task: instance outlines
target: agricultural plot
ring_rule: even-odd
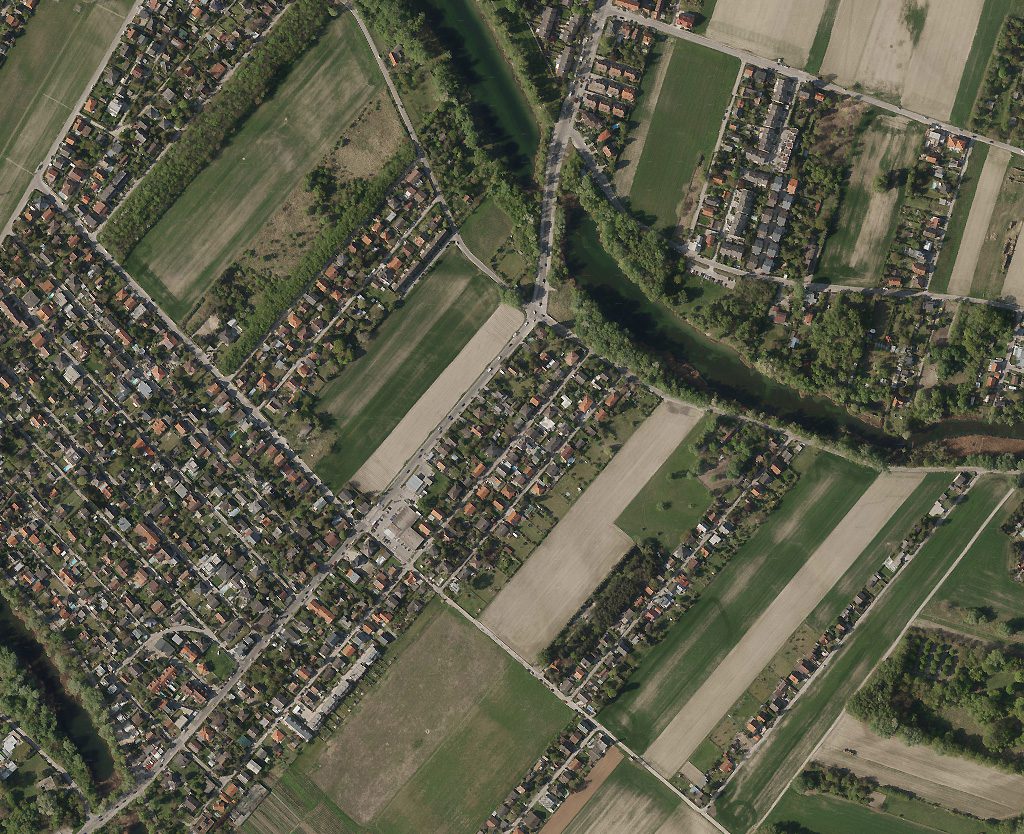
[[[600,713],[602,720],[631,746],[644,750],[659,736],[754,623],[852,507],[874,479],[877,473],[828,454],[806,451],[795,459],[792,467],[800,473],[799,481],[784,496],[780,505],[735,554],[690,609],[670,629],[666,637],[643,658],[623,693]]]
[[[990,150],[990,145],[983,143],[975,143],[971,148],[967,165],[962,175],[958,194],[948,221],[942,252],[930,281],[929,288],[935,292],[943,293],[947,290],[971,213],[971,209]]]
[[[422,613],[400,654],[369,696],[359,705],[334,736],[308,749],[292,767],[332,799],[358,827],[352,830],[383,834],[402,831],[474,832],[570,718],[572,713],[476,628],[437,600]]]
[[[1024,586],[1012,579],[1013,551],[1010,537],[1001,529],[1019,505],[1019,496],[1006,504],[987,526],[964,560],[943,584],[920,616],[924,622],[986,640],[999,639],[1024,641]],[[982,612],[984,617],[970,617],[971,610]],[[999,624],[1007,625],[1006,633]]]
[[[871,731],[865,724],[844,713],[814,756],[815,761],[848,769],[862,777],[873,777],[881,784],[894,786],[911,792],[918,797],[950,809],[967,813],[982,819],[1011,817],[1024,813],[1024,776],[1009,773],[956,756],[944,754],[925,744],[912,745],[897,737],[884,738]]]
[[[701,479],[686,472],[698,460],[691,447],[694,437],[700,437],[706,425],[713,424],[713,418],[705,417],[679,445],[615,521],[616,525],[638,543],[654,537],[667,552],[671,552],[696,525],[711,502],[711,493]]]
[[[800,569],[754,622],[721,663],[716,666],[693,695],[646,751],[647,760],[669,777],[680,770],[700,743],[742,695],[757,676],[766,660],[777,653],[824,596],[852,565],[859,555],[923,480],[923,474],[904,473],[879,476],[809,557]]]
[[[968,125],[989,61],[992,56],[999,34],[1007,14],[1020,9],[1020,0],[985,0],[973,41],[949,118],[950,123],[958,125]]]
[[[834,226],[835,230],[827,239],[818,272],[821,277],[866,286],[877,284],[881,276],[887,252],[891,242],[903,189],[894,187],[881,192],[874,186],[878,177],[894,170],[909,168],[915,163],[923,138],[923,127],[900,117],[876,113],[867,129],[858,140],[859,148]]]
[[[120,30],[133,4],[130,0],[114,0],[106,4],[90,0],[78,3],[62,2],[41,3],[0,70],[0,169],[0,227],[4,226],[9,218],[17,209],[38,165],[43,162],[49,149],[90,84],[109,46]]]
[[[656,226],[675,228],[695,204],[703,184],[704,170],[712,155],[740,68],[738,59],[686,41],[674,44],[649,127],[639,126],[638,131],[645,132],[642,152],[636,161],[629,194],[632,207],[639,212],[653,216]],[[659,71],[655,66],[649,74]]]
[[[823,75],[832,76],[846,86],[858,85],[887,99],[897,101],[910,110],[944,120],[950,115],[985,0],[909,0],[905,2],[890,0],[841,0],[822,68]]]
[[[497,285],[479,273],[457,250],[450,250],[409,294],[403,306],[388,317],[363,355],[320,391],[320,406],[332,417],[331,431],[326,433],[329,447],[308,451],[307,458],[330,486],[341,487],[354,475],[491,316],[499,304]]]
[[[818,31],[819,24],[828,4],[826,0],[717,0],[707,31],[708,36],[773,60],[780,57],[790,66],[803,67],[808,60],[810,50]]]
[[[569,834],[620,834],[627,831],[637,834],[711,834],[717,830],[712,824],[691,808],[652,776],[627,759],[621,762],[611,775],[565,830]]]
[[[545,539],[485,611],[482,621],[526,658],[533,658],[550,643],[613,567],[632,548],[633,540],[615,526],[615,520],[702,417],[704,412],[665,400],[634,433]]]
[[[491,362],[523,322],[523,314],[515,308],[501,304],[459,353],[415,403],[368,460],[363,464],[353,478],[353,482],[360,490],[373,492],[385,489],[409,458],[428,436],[431,431],[456,404],[462,395],[483,372],[487,363]]]
[[[383,86],[383,79],[352,16],[346,14],[331,22],[322,37],[290,71],[273,96],[259,107],[219,156],[189,185],[179,199],[133,250],[125,266],[176,321],[182,321],[209,286],[238,255],[249,246],[260,228],[280,207],[296,183],[337,141],[339,132]]]
[[[766,735],[754,756],[745,762],[715,801],[716,818],[732,830],[746,830],[758,822],[780,796],[842,712],[846,700],[863,683],[956,559],[967,551],[1007,494],[1007,479],[996,476],[983,477],[951,515],[873,605],[870,612],[846,640],[843,648],[826,668],[819,672],[771,733]]]

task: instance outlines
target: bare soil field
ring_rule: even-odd
[[[789,66],[803,67],[807,63],[809,51],[826,5],[826,0],[718,0],[707,30],[708,36],[770,59],[782,57]]]
[[[586,778],[586,787],[581,791],[571,794],[558,808],[541,829],[541,834],[562,834],[581,810],[597,792],[622,760],[623,756],[618,747],[612,747],[592,769]]]
[[[628,195],[631,191],[635,174],[643,153],[650,127],[670,63],[675,43],[674,39],[669,39],[660,52],[660,56],[654,68],[649,90],[644,84],[640,106],[634,117],[638,125],[626,146],[619,161],[617,170],[614,177],[615,186],[618,193]]]
[[[515,308],[502,304],[498,308],[391,432],[381,445],[356,473],[352,481],[362,491],[377,492],[387,487],[408,459],[423,442],[437,423],[445,416],[523,322],[523,314]]]
[[[898,0],[842,0],[822,67],[822,75],[832,76],[847,86],[858,84],[871,91],[899,101],[908,109],[940,119],[948,118],[971,47],[984,0],[916,0],[918,29],[905,19],[908,5]]]
[[[633,546],[631,538],[614,525],[615,520],[701,418],[704,411],[665,400],[629,439],[486,610],[481,620],[527,658],[534,658],[547,646],[586,600],[611,569]]]
[[[992,217],[1010,158],[1010,152],[996,147],[990,147],[978,184],[947,289],[947,293],[954,295],[969,295],[974,280],[980,252],[989,232]]]
[[[867,490],[757,620],[646,751],[645,758],[669,778],[683,767],[692,753],[755,679],[767,660],[775,656],[825,595],[845,573],[923,479],[923,473],[880,474]]]
[[[850,769],[860,776],[874,777],[881,783],[911,791],[919,797],[951,809],[965,812],[983,819],[1012,817],[1024,811],[1024,776],[1004,772],[961,757],[942,754],[927,745],[910,745],[896,738],[881,738],[862,723],[845,712],[814,756],[817,761]]]

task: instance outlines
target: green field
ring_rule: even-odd
[[[700,174],[710,160],[740,67],[739,59],[687,41],[677,41],[673,47],[671,57],[630,191],[631,208],[654,218],[654,223],[661,227],[675,227],[679,221],[681,205],[692,182],[698,183]]]
[[[816,676],[785,716],[765,738],[755,756],[743,765],[715,803],[717,819],[732,831],[745,831],[756,823],[799,771],[807,757],[841,713],[847,699],[863,682],[938,582],[1006,493],[1008,480],[1000,476],[985,476],[910,563],[905,566],[892,585],[874,605],[865,621],[855,629],[827,668]]]
[[[616,520],[616,525],[638,543],[652,537],[656,538],[665,550],[672,552],[695,526],[709,506],[712,498],[711,493],[697,477],[678,473],[685,472],[697,461],[691,448],[692,438],[701,436],[715,418],[709,415],[700,421],[641,490]]]
[[[673,792],[649,773],[625,757],[612,773],[577,814],[565,830],[567,834],[620,834],[627,831],[631,834],[675,834],[679,832],[704,831],[704,827],[692,826],[696,814]]]
[[[997,513],[963,561],[942,586],[922,614],[923,619],[987,640],[1008,638],[995,632],[992,626],[998,622],[1011,622],[1020,630],[1014,635],[1017,640],[1024,640],[1024,587],[1013,580],[1010,572],[1012,551],[1010,538],[1000,528],[1019,505],[1019,494]],[[988,608],[997,619],[991,624],[968,625],[958,611],[963,608]]]
[[[40,3],[0,70],[0,193],[0,228],[16,210],[37,166],[41,164],[79,100],[87,91],[90,80],[133,4],[130,0],[115,0],[101,5],[95,1],[75,3],[53,1]]]
[[[250,244],[261,227],[284,202],[303,176],[326,154],[365,103],[383,87],[383,78],[352,16],[345,14],[330,23],[319,41],[296,63],[273,95],[256,110],[218,156],[194,179],[175,203],[137,245],[124,265],[174,320],[182,322],[213,281]]]
[[[833,224],[825,243],[817,273],[824,279],[866,286],[877,285],[895,232],[897,217],[904,194],[903,190],[881,194],[873,185],[879,174],[912,165],[923,140],[924,128],[918,125],[874,111],[870,125],[857,137],[857,152],[852,162],[852,170]]]
[[[1012,11],[1019,12],[1024,4],[1019,0],[985,0],[972,43],[971,49],[960,80],[957,93],[949,118],[950,124],[966,126],[972,111],[999,33],[1006,15]]]
[[[505,279],[514,285],[530,275],[532,264],[515,248],[512,236],[513,224],[510,218],[494,199],[486,198],[480,204],[464,222],[460,229],[464,242],[473,253],[484,262],[489,264]]]
[[[478,272],[457,250],[451,249],[409,294],[404,305],[382,324],[366,353],[320,391],[320,407],[331,415],[335,439],[331,450],[313,466],[331,488],[341,488],[370,456],[499,305],[498,286]]]
[[[829,795],[804,794],[791,787],[769,816],[768,822],[788,822],[801,824],[806,831],[818,834],[931,834],[938,831],[947,834],[984,834],[988,829],[985,823],[932,806],[919,800],[887,795],[883,810],[874,810],[861,804]]]
[[[815,75],[819,73],[830,42],[833,27],[840,2],[840,0],[827,0],[827,4],[823,12],[816,31],[815,37],[808,54],[808,59],[804,70]]]
[[[970,296],[981,298],[995,298],[1001,295],[1007,272],[1003,270],[1003,249],[1011,223],[1020,223],[1024,218],[1024,166],[1017,157],[1011,157],[998,192],[987,231],[978,256],[970,289]]]
[[[284,782],[330,818],[334,830],[380,834],[404,834],[411,831],[474,833],[571,718],[572,712],[465,619],[435,599],[395,648],[396,660],[333,736],[308,746],[291,767]]]
[[[960,189],[947,225],[947,232],[935,270],[929,284],[929,290],[939,293],[946,292],[968,219],[990,146],[984,143],[975,143],[971,148],[967,168],[961,181]]]
[[[664,639],[645,656],[620,696],[603,710],[600,718],[633,748],[646,749],[804,563],[874,480],[876,472],[826,453],[808,449],[793,462],[801,477],[779,506],[732,558],[694,605],[672,626]]]

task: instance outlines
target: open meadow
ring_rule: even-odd
[[[882,738],[862,722],[844,713],[814,755],[815,761],[851,770],[861,777],[874,777],[881,785],[891,785],[911,792],[917,797],[953,810],[969,814],[981,819],[1014,817],[1024,813],[1024,776],[1010,773],[959,756],[941,753],[928,744],[912,745],[898,737]]]
[[[120,31],[133,4],[130,0],[112,0],[102,3],[92,0],[53,0],[40,3],[0,70],[0,193],[0,228],[17,209],[37,167],[45,160],[47,153],[88,88],[90,80],[101,68],[100,63],[114,39]]]
[[[862,685],[957,558],[965,551],[1007,494],[1008,480],[1000,476],[984,476],[917,554],[903,569],[845,641],[842,651],[806,685],[802,694],[773,729],[762,740],[752,758],[745,762],[715,802],[715,816],[730,830],[744,831],[756,824],[780,796],[842,712],[847,699]]]
[[[713,152],[740,68],[738,59],[687,41],[678,41],[672,48],[664,78],[649,125],[638,125],[635,135],[644,137],[639,159],[627,150],[627,157],[636,167],[630,184],[629,197],[632,208],[653,218],[653,224],[661,228],[676,228],[695,204],[703,184],[704,172]],[[655,73],[660,70],[655,66],[649,72]]]
[[[206,290],[236,257],[249,247],[260,228],[275,213],[304,175],[327,153],[363,106],[383,87],[383,79],[352,16],[344,14],[330,23],[319,41],[293,66],[274,94],[255,111],[219,155],[191,182],[182,195],[135,247],[125,266],[172,318],[182,322]]]
[[[499,303],[498,286],[477,271],[456,249],[450,249],[408,295],[403,306],[391,314],[376,332],[365,353],[319,392],[320,408],[330,414],[332,442],[326,452],[310,457],[310,462],[325,481],[333,487],[342,487],[361,467],[494,312]]]
[[[985,0],[841,0],[822,67],[822,74],[846,86],[861,88],[901,104],[910,110],[943,120],[949,116],[974,39]]]
[[[688,806],[654,777],[626,758],[619,764],[592,798],[584,806],[565,830],[567,834],[621,834],[626,831],[632,834],[713,834],[716,830],[713,825]]]
[[[673,718],[646,751],[645,758],[669,778],[684,766],[692,753],[753,682],[766,661],[780,651],[803,621],[810,615],[824,596],[852,565],[860,554],[923,480],[923,473],[880,474],[849,511],[814,551],[788,583],[775,597],[721,662],[705,678],[699,688]]]
[[[785,494],[780,505],[738,550],[687,612],[670,628],[663,640],[645,655],[622,693],[600,713],[601,720],[634,748],[643,750],[650,746],[748,630],[876,478],[876,472],[829,454],[807,449],[794,460],[794,469],[800,473],[799,481]]]
[[[570,719],[571,712],[470,623],[437,599],[429,605],[406,636],[393,664],[335,734],[308,747],[290,768],[287,777],[313,787],[338,808],[333,819],[353,822],[342,831],[381,834],[421,831],[473,834]]]
[[[827,5],[827,0],[717,0],[707,31],[708,36],[773,60],[780,57],[790,66],[803,67],[808,60],[810,50],[816,36],[820,21]]]
[[[858,150],[834,225],[834,229],[827,239],[818,271],[819,277],[867,286],[876,285],[881,279],[886,255],[894,233],[896,216],[902,199],[903,188],[893,188],[879,192],[875,187],[876,178],[890,171],[911,167],[916,160],[923,138],[924,128],[901,117],[885,115],[873,110],[874,119],[858,139]]]
[[[632,435],[526,562],[485,611],[482,621],[526,658],[533,659],[553,640],[616,564],[632,548],[633,540],[615,526],[615,520],[671,453],[700,420],[704,411],[664,400]]]

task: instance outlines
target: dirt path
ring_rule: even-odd
[[[824,596],[843,575],[924,478],[923,473],[902,473],[881,474],[816,550],[767,609],[761,614],[727,656],[644,753],[649,762],[670,778],[682,767],[696,748],[752,683],[768,661],[783,647],[797,628],[812,612]]]
[[[946,292],[953,295],[969,295],[981,249],[986,239],[994,210],[1010,159],[1010,152],[991,146],[980,175],[976,192],[970,207],[970,211]]]
[[[826,5],[826,0],[717,0],[707,32],[708,36],[772,59],[782,57],[789,66],[802,67],[807,63],[809,51]]]
[[[619,748],[613,746],[591,770],[587,777],[587,783],[584,790],[571,794],[559,807],[540,830],[542,834],[562,834],[580,811],[604,783],[621,761],[623,756]]]
[[[638,126],[623,152],[619,167],[614,178],[617,191],[621,194],[627,195],[631,192],[633,181],[643,153],[647,138],[670,62],[674,51],[675,39],[669,39],[654,70],[653,84],[649,92],[644,97],[641,103],[641,112],[637,114]]]
[[[386,488],[440,420],[444,417],[511,337],[523,322],[523,315],[519,310],[503,304],[499,306],[449,365],[424,393],[352,479],[354,484],[362,491],[377,492]]]
[[[615,520],[702,417],[704,411],[668,401],[661,404],[630,438],[485,611],[481,620],[527,658],[534,658],[545,648],[583,604],[612,568],[633,546],[632,540],[615,526]]]
[[[870,776],[885,784],[911,791],[921,798],[951,809],[967,812],[982,819],[995,818],[1003,819],[1020,814],[1024,809],[1024,776],[1007,773],[961,757],[942,754],[925,744],[911,745],[896,738],[881,738],[852,716],[845,713],[814,756],[817,761],[850,769],[860,776]],[[850,754],[846,750],[856,750],[856,755]]]

